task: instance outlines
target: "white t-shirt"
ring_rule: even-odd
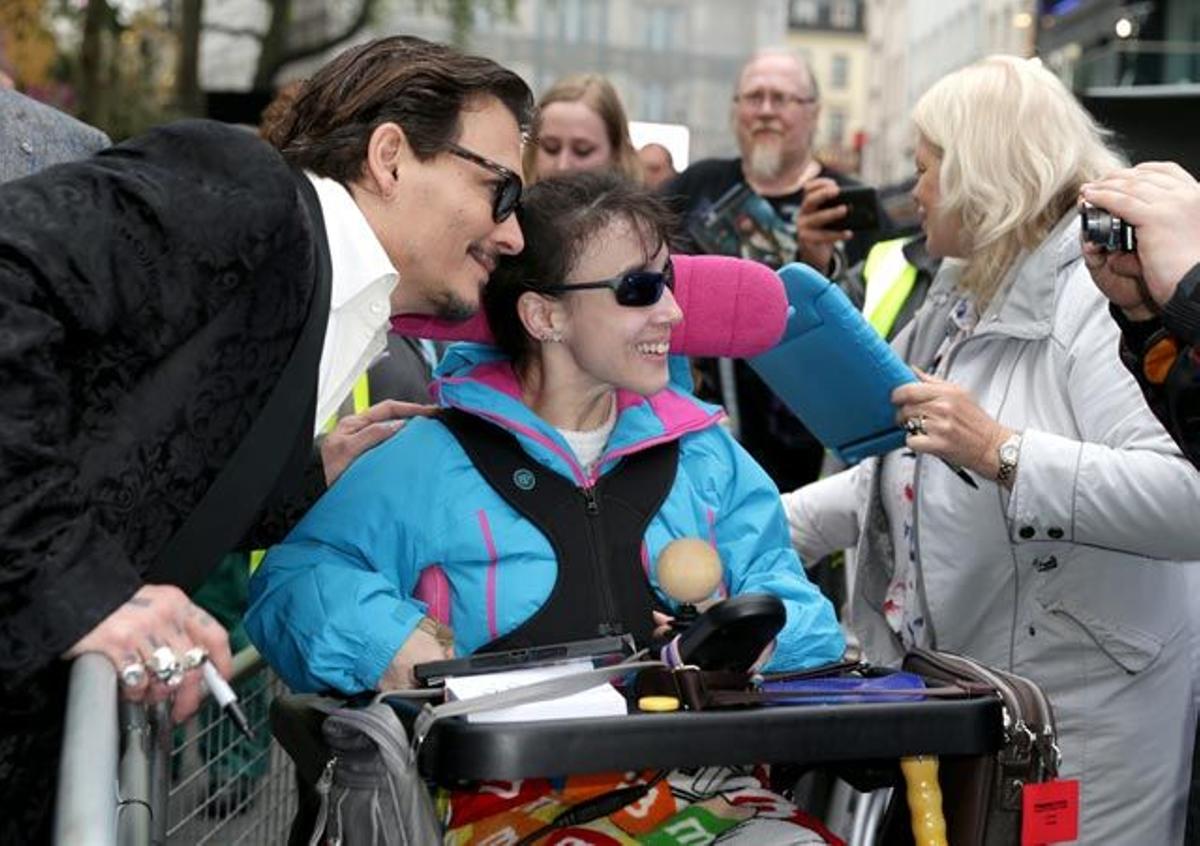
[[[605,420],[598,428],[586,431],[580,431],[557,428],[560,433],[571,447],[586,474],[590,475],[596,463],[603,453],[617,420],[615,397],[610,406],[610,411]]]

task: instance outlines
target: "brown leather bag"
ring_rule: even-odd
[[[903,668],[929,679],[955,685],[969,685],[994,692],[1002,701],[1004,718],[1002,747],[996,755],[984,757],[942,757],[939,768],[949,843],[960,846],[1014,846],[1020,842],[1023,786],[1056,778],[1061,758],[1056,742],[1056,728],[1052,708],[1046,696],[1035,683],[1020,676],[983,665],[973,659],[947,652],[913,649],[904,659]],[[896,815],[907,825],[906,813]]]

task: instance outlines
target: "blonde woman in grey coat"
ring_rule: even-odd
[[[1032,678],[1046,690],[1057,713],[1064,777],[1081,780],[1080,843],[1137,846],[1181,843],[1195,718],[1192,622],[1188,559],[1200,558],[1200,479],[1142,401],[1138,387],[1118,359],[1118,330],[1082,262],[1076,205],[1080,185],[1118,165],[1101,132],[1057,78],[1033,62],[994,56],[944,77],[915,106],[917,184],[914,190],[931,254],[947,257],[922,309],[893,346],[922,372],[922,382],[896,390],[897,419],[910,430],[905,448],[785,495],[794,544],[808,561],[840,548],[855,548],[857,569],[848,618],[871,660],[892,663],[912,644],[954,651]],[[979,481],[973,490],[935,457],[961,465]]]

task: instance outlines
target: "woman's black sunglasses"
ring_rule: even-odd
[[[500,181],[495,183],[492,210],[494,222],[498,224],[504,221],[514,213],[519,206],[523,188],[523,184],[520,176],[508,168],[456,144],[450,144],[446,149],[452,154],[471,162],[492,172],[500,177]]]
[[[659,301],[665,288],[674,289],[673,265],[669,259],[662,271],[637,270],[628,272],[621,276],[593,282],[571,283],[537,287],[530,286],[532,290],[548,293],[558,293],[584,289],[598,289],[607,288],[612,290],[618,303],[623,306],[638,307],[653,305]]]

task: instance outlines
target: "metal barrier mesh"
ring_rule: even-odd
[[[294,767],[285,752],[272,740],[267,716],[271,698],[286,691],[281,681],[265,667],[233,685],[254,732],[253,742],[243,737],[211,700],[187,723],[175,729],[172,746],[167,821],[168,844],[285,844],[296,805]]]

